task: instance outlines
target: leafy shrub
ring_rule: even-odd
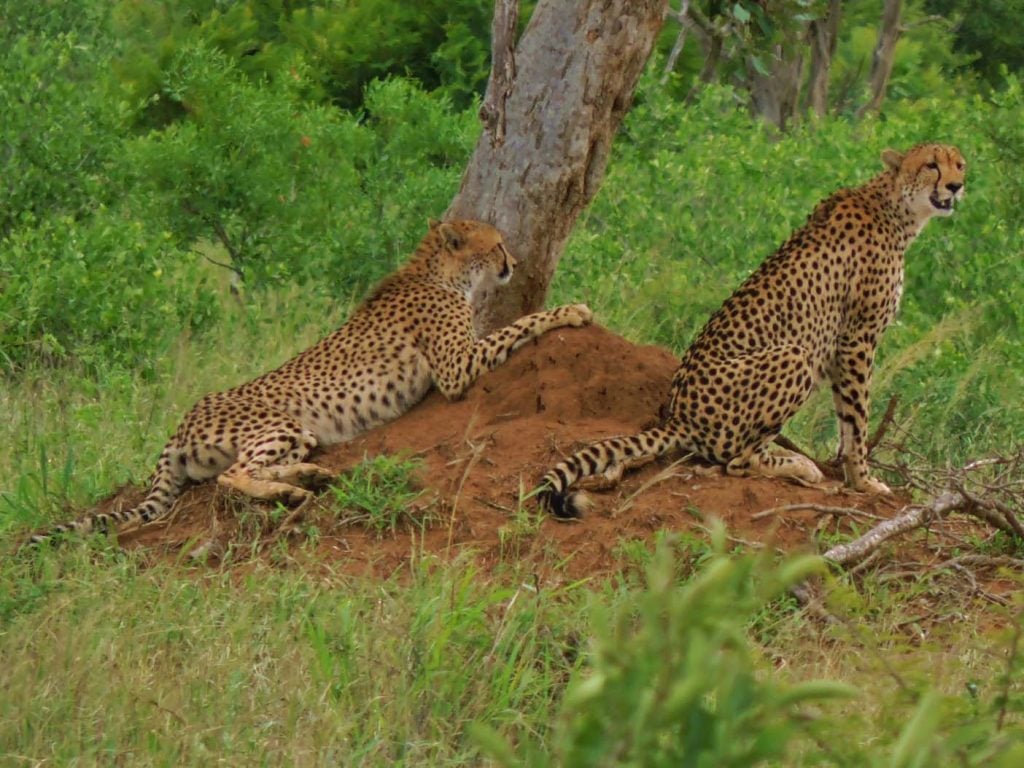
[[[692,580],[682,585],[676,579],[672,547],[662,544],[648,570],[648,586],[610,609],[595,600],[590,611],[593,639],[589,662],[569,684],[552,740],[554,758],[544,755],[538,745],[528,744],[515,756],[494,730],[478,724],[475,731],[486,751],[504,765],[617,766],[749,766],[785,756],[788,745],[808,727],[800,722],[800,704],[855,694],[847,685],[820,681],[789,685],[759,676],[757,656],[745,634],[745,625],[754,614],[787,587],[820,568],[820,559],[808,557],[774,567],[764,558],[736,558],[725,555],[724,530],[716,532],[716,554]]]
[[[57,362],[71,355],[88,366],[137,365],[184,327],[202,328],[213,318],[216,306],[209,286],[190,269],[198,256],[176,248],[166,235],[115,210],[102,209],[81,223],[69,216],[48,218],[37,226],[14,231],[0,250],[0,344],[4,358],[1,362],[9,366],[34,357]]]
[[[202,238],[220,243],[253,286],[285,280],[322,280],[323,274],[343,276],[346,294],[361,292],[369,282],[389,271],[421,233],[428,218],[439,215],[448,201],[477,129],[470,112],[452,115],[449,104],[400,79],[371,85],[366,95],[366,117],[362,120],[331,108],[303,104],[300,93],[307,71],[295,68],[289,79],[258,85],[245,80],[222,54],[199,47],[183,51],[170,67],[164,97],[182,105],[190,118],[139,138],[126,146],[135,190],[147,218],[161,221],[183,248]]]
[[[103,68],[103,54],[82,44],[73,32],[50,38],[27,34],[9,40],[0,50],[0,109],[5,117],[0,123],[0,157],[3,161],[4,177],[0,190],[0,241],[17,226],[32,226],[34,221],[53,216],[83,217],[99,202],[108,200],[107,168],[118,147],[119,106],[90,84]]]
[[[361,0],[354,2],[307,0],[284,4],[270,0],[249,0],[228,4],[212,0],[192,0],[187,3],[163,3],[152,0],[123,0],[115,13],[117,34],[126,44],[114,67],[127,100],[147,106],[139,115],[139,124],[160,127],[187,115],[175,105],[151,98],[164,92],[174,77],[175,62],[183,52],[200,47],[216,49],[254,83],[287,78],[291,67],[300,67],[308,73],[301,94],[310,101],[354,109],[362,104],[365,90],[373,80],[409,76],[427,90],[439,90],[461,107],[468,107],[484,89],[489,68],[489,36],[492,6],[472,0],[405,2],[398,0]],[[524,3],[521,16],[527,19],[532,3]]]
[[[128,131],[130,110],[110,100],[102,82],[79,82],[74,75],[81,70],[94,74],[106,53],[79,50],[72,37],[40,42],[24,37],[0,57],[10,75],[0,90],[14,117],[0,129],[12,161],[0,219],[0,350],[7,365],[22,363],[33,355],[132,364],[159,351],[182,328],[201,329],[217,310],[211,287],[199,276],[197,251],[238,271],[256,289],[289,280],[312,285],[312,290],[348,301],[396,266],[448,202],[479,127],[471,110],[455,113],[448,102],[400,79],[372,84],[367,92],[367,112],[360,117],[302,101],[307,72],[296,67],[286,80],[256,84],[242,76],[223,54],[200,47],[181,52],[172,64],[161,100],[176,103],[189,119],[134,137]],[[38,101],[22,104],[34,92]]]

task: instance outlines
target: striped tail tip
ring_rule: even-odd
[[[537,495],[538,506],[545,512],[560,520],[579,520],[594,504],[587,494],[581,491],[561,492],[556,491],[549,486],[544,486]]]

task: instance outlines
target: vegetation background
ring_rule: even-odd
[[[1021,656],[989,630],[1020,627],[1019,611],[996,620],[940,586],[895,584],[871,575],[830,586],[850,626],[816,628],[780,594],[811,565],[728,556],[722,537],[666,542],[656,557],[625,547],[622,579],[531,593],[511,564],[506,581],[483,581],[464,563],[428,569],[384,585],[255,568],[243,576],[147,568],[99,543],[0,568],[0,761],[15,764],[305,764],[503,764],[785,765],[1020,765]],[[0,535],[10,540],[86,506],[122,482],[141,482],[181,414],[204,392],[230,386],[274,366],[337,325],[370,284],[399,265],[452,197],[479,131],[476,108],[487,77],[491,4],[477,1],[185,0],[3,0],[0,11],[0,413]],[[915,0],[904,5],[904,27],[882,113],[859,117],[880,13],[878,2],[845,2],[825,117],[804,113],[783,132],[752,114],[737,66],[758,66],[793,24],[822,13],[822,2],[693,3],[723,26],[729,54],[707,84],[694,89],[705,58],[697,44],[685,46],[671,73],[663,73],[678,28],[667,26],[620,136],[602,190],[573,234],[552,289],[552,303],[586,297],[602,323],[634,340],[684,349],[711,311],[828,193],[877,173],[879,150],[933,139],[959,145],[969,163],[966,200],[953,218],[932,223],[909,253],[903,309],[883,342],[874,402],[900,396],[899,423],[913,449],[938,466],[1008,450],[1024,435],[1024,224],[1024,98],[1019,41],[1024,4]],[[834,437],[829,398],[823,394],[787,431],[825,456]],[[903,603],[925,593],[939,618],[963,617],[909,645]],[[834,684],[806,687],[816,675],[842,680],[860,690]]]

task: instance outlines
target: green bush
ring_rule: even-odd
[[[428,91],[439,90],[462,108],[470,106],[484,89],[489,68],[489,39],[492,5],[471,0],[408,2],[392,0],[358,0],[350,3],[333,0],[301,0],[287,4],[276,0],[245,0],[228,4],[212,0],[192,0],[186,3],[164,3],[153,0],[124,0],[116,6],[115,21],[118,37],[125,42],[114,68],[126,100],[146,106],[139,116],[139,124],[160,127],[187,115],[177,105],[152,99],[166,90],[182,52],[201,47],[216,49],[253,82],[284,79],[296,68],[304,70],[303,98],[354,110],[362,105],[365,90],[373,80],[398,76],[412,78]],[[520,16],[527,19],[532,3],[524,3]]]
[[[220,53],[202,48],[184,50],[170,66],[164,96],[182,105],[190,118],[138,138],[126,146],[132,189],[148,219],[161,221],[184,249],[201,238],[220,243],[249,283],[259,287],[286,279],[323,282],[325,273],[345,281],[331,290],[349,296],[392,269],[425,229],[425,221],[443,211],[475,137],[476,123],[470,112],[454,113],[444,99],[426,94],[403,79],[370,84],[363,119],[331,108],[305,104],[300,97],[306,70],[295,70],[291,79],[255,84],[249,81]]]
[[[648,571],[648,587],[616,601],[614,609],[595,599],[589,611],[594,636],[588,662],[567,688],[552,740],[554,759],[540,745],[527,743],[515,754],[496,732],[480,724],[475,728],[484,748],[503,765],[740,767],[784,758],[792,741],[815,730],[801,718],[800,705],[856,694],[849,686],[819,680],[789,686],[758,674],[759,660],[746,635],[746,625],[772,598],[821,567],[820,559],[807,557],[775,567],[765,558],[736,558],[725,555],[725,530],[716,530],[716,554],[692,580],[682,585],[676,579],[673,548],[662,543]]]
[[[366,111],[359,117],[302,100],[306,71],[296,68],[288,79],[257,84],[245,77],[220,53],[199,47],[182,51],[173,61],[160,99],[178,104],[188,119],[134,137],[129,131],[131,111],[111,99],[102,82],[80,82],[71,75],[83,69],[94,73],[104,53],[80,50],[71,37],[39,42],[23,36],[2,59],[10,76],[0,92],[14,117],[1,128],[11,162],[0,219],[0,353],[7,366],[25,363],[32,355],[134,365],[159,352],[183,328],[198,330],[216,313],[217,302],[197,267],[203,255],[237,270],[257,292],[286,280],[308,285],[315,292],[348,302],[401,262],[422,235],[428,219],[440,215],[451,196],[479,128],[472,110],[456,112],[444,97],[429,95],[404,79],[372,83],[366,93]]]
[[[50,217],[70,216],[77,219],[87,215],[98,202],[109,200],[111,192],[107,184],[108,167],[117,151],[121,111],[119,105],[93,84],[105,66],[103,53],[83,42],[73,32],[49,37],[27,34],[9,38],[0,51],[0,111],[5,116],[0,123],[0,157],[3,163],[3,182],[0,186],[0,241],[14,229]]]
[[[0,275],[5,283],[0,294],[0,345],[6,366],[12,367],[32,358],[57,362],[72,357],[94,368],[122,365],[150,365],[152,353],[164,346],[184,328],[203,328],[215,316],[217,305],[206,282],[200,279],[194,267],[197,255],[175,248],[168,235],[113,210],[101,209],[81,223],[69,216],[50,218],[34,227],[17,230],[0,247]]]

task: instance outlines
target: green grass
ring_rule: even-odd
[[[417,503],[423,494],[414,476],[423,463],[415,458],[382,455],[371,458],[364,457],[363,461],[337,478],[332,487],[333,498],[340,510],[340,519],[349,524],[362,525],[379,535],[394,534],[401,525],[414,525],[421,529],[431,520],[430,514],[424,515],[426,505]]]
[[[233,765],[444,765],[473,764],[476,748],[462,731],[471,718],[514,729],[542,725],[574,664],[563,647],[579,607],[571,594],[552,590],[541,598],[486,581],[470,567],[424,568],[402,583],[311,576],[257,565],[241,579],[229,572],[182,573],[174,567],[140,568],[133,558],[82,547],[25,567],[4,566],[3,581],[15,589],[5,599],[0,647],[0,763],[20,755],[62,764],[207,765],[222,759]]]
[[[833,582],[830,607],[843,623],[819,625],[778,594],[812,564],[712,554],[684,575],[675,554],[693,543],[665,541],[637,583],[571,584],[537,581],[513,568],[495,578],[483,576],[468,560],[444,565],[421,557],[416,568],[386,582],[251,563],[244,570],[150,566],[97,540],[0,564],[0,760],[3,764],[114,765],[480,765],[484,755],[514,754],[513,765],[679,765],[675,749],[714,758],[708,765],[753,765],[758,754],[779,765],[888,765],[922,703],[936,697],[934,732],[910,753],[938,764],[959,753],[971,758],[964,765],[1015,765],[1012,738],[1021,739],[1021,654],[1007,667],[1008,639],[981,634],[971,619],[934,622],[923,641],[904,627],[907,594],[869,581],[860,587]],[[1006,672],[1010,671],[1010,715],[1001,732],[996,727]],[[854,688],[810,684],[817,678],[837,679]]]

